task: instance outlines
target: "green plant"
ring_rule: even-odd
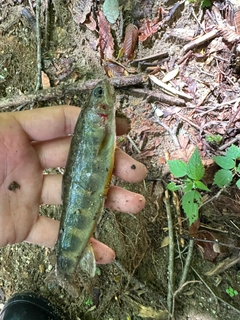
[[[237,164],[237,160],[239,160],[240,158],[240,148],[234,145],[231,145],[226,152],[224,156],[217,156],[213,157],[213,159],[222,169],[218,170],[215,175],[213,184],[214,184],[221,188],[228,186],[231,183],[234,176],[237,175],[239,178],[236,183],[237,187],[240,188],[240,163]]]
[[[211,0],[200,0],[202,1],[196,0],[188,0],[190,4],[191,3],[194,3],[195,5],[199,5],[202,7],[200,8],[205,8],[213,6],[212,5]]]
[[[226,290],[226,292],[230,297],[234,297],[234,296],[238,295],[238,291],[233,289],[230,285]]]
[[[184,194],[182,198],[182,206],[184,211],[186,215],[189,220],[190,225],[198,219],[198,213],[199,207],[202,203],[202,197],[197,189],[206,191],[210,191],[205,184],[201,180],[204,175],[204,167],[201,160],[198,148],[196,148],[191,157],[187,163],[181,160],[169,160],[168,163],[171,174],[177,178],[181,178],[182,183],[177,185],[175,182],[170,182],[167,186],[168,190],[174,191],[182,189]]]
[[[93,305],[93,302],[91,298],[89,297],[88,297],[85,302],[85,305],[89,307]]]
[[[222,136],[218,134],[214,135],[208,135],[206,136],[206,140],[208,143],[212,143],[219,144],[222,140]]]

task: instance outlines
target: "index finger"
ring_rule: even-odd
[[[47,107],[12,113],[11,115],[20,123],[23,129],[27,134],[31,141],[43,141],[50,140],[61,137],[66,136],[73,133],[81,108],[73,106],[65,105],[55,106]],[[130,129],[130,124],[128,120],[124,117],[116,117],[117,135],[121,135],[127,133]]]
[[[41,141],[48,140],[68,135],[73,133],[76,122],[78,117],[81,110],[79,107],[70,106],[66,105],[60,106],[45,107],[43,108],[17,112],[12,114],[21,125],[24,130],[32,141]]]

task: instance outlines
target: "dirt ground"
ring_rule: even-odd
[[[129,135],[118,138],[118,146],[133,157],[146,165],[148,172],[146,180],[135,185],[123,182],[114,177],[112,183],[142,194],[146,199],[146,206],[143,211],[135,216],[111,211],[106,209],[95,231],[95,237],[115,250],[117,259],[110,265],[98,266],[96,277],[91,279],[77,269],[76,282],[79,287],[79,298],[73,298],[61,287],[46,282],[45,278],[54,268],[50,249],[24,243],[8,246],[0,249],[0,305],[1,309],[12,293],[30,291],[39,293],[64,310],[66,319],[101,319],[105,320],[150,319],[169,319],[168,280],[173,275],[174,283],[169,296],[173,293],[172,319],[182,320],[187,319],[240,319],[240,273],[239,255],[240,231],[240,191],[233,183],[217,197],[219,190],[213,183],[214,166],[210,160],[212,156],[222,154],[232,143],[240,147],[239,66],[239,57],[236,48],[240,39],[230,14],[238,3],[218,1],[209,9],[202,9],[198,0],[190,4],[187,0],[175,8],[175,1],[158,1],[154,0],[134,1],[119,0],[120,16],[110,26],[115,46],[109,49],[115,60],[123,44],[126,26],[130,23],[136,24],[147,38],[137,42],[133,63],[123,56],[120,60],[133,75],[151,74],[160,79],[172,71],[171,85],[183,94],[170,95],[151,80],[116,89],[117,107],[132,120],[132,128]],[[80,89],[84,82],[89,83],[93,80],[106,78],[106,73],[100,61],[100,50],[107,57],[102,45],[97,46],[100,32],[93,26],[91,31],[84,21],[80,24],[74,10],[84,3],[86,8],[91,1],[42,1],[40,18],[42,51],[41,56],[44,84],[51,94],[46,99],[46,91],[41,91],[25,103],[18,103],[21,99],[35,93],[37,69],[37,48],[35,19],[33,14],[36,3],[31,0],[0,0],[0,112],[12,112],[59,104],[85,105],[91,91]],[[211,235],[210,242],[195,241],[190,266],[184,282],[180,283],[191,243],[188,223],[183,212],[178,216],[178,205],[181,201],[181,193],[175,195],[169,192],[169,207],[164,199],[166,184],[171,180],[165,158],[188,160],[193,146],[198,146],[201,156],[205,161],[206,174],[204,180],[211,192],[203,194],[207,203],[200,208],[200,230],[204,230],[203,240],[207,240],[206,234]],[[174,233],[174,269],[169,272],[169,222],[165,207],[170,208]],[[61,206],[49,205],[40,207],[40,214],[60,220]],[[196,38],[213,31],[219,28],[215,35],[191,47],[185,47]],[[96,10],[102,10],[102,1],[89,7],[87,14],[97,21]],[[206,141],[206,135],[218,135],[222,138],[220,144]],[[215,250],[214,239],[218,239],[224,250]],[[58,86],[65,88],[65,93],[50,90]],[[235,293],[232,297],[225,291],[231,287]],[[72,91],[68,88],[79,84],[79,90]],[[216,265],[220,269],[209,274]],[[125,75],[122,68],[119,75]],[[54,171],[61,174],[58,167]],[[118,68],[114,64],[113,72]],[[168,11],[174,7],[175,11]]]

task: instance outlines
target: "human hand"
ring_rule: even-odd
[[[78,107],[68,106],[57,106],[12,113],[0,113],[0,247],[10,244],[19,243],[24,241],[53,248],[58,238],[59,221],[39,215],[39,204],[61,204],[61,197],[62,175],[43,175],[43,170],[47,168],[61,167],[65,166],[70,144],[71,137],[80,111]],[[145,197],[112,185],[109,190],[105,204],[107,208],[133,214],[141,211],[145,204]],[[146,175],[146,167],[133,159],[118,148],[115,155],[115,163],[114,174],[125,181],[132,182],[138,182],[144,179]],[[112,261],[115,255],[112,249],[92,238],[92,243],[97,263],[107,263]],[[118,128],[123,134],[125,129],[117,124]],[[131,165],[135,165],[136,169],[132,170]]]

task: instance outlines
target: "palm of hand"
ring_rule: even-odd
[[[28,136],[18,121],[9,113],[6,118],[3,113],[0,124],[1,129],[0,136],[0,213],[0,246],[24,241],[27,237],[38,218],[38,211],[41,197],[42,183],[43,179],[42,172],[42,168],[37,154]],[[9,186],[15,181],[20,186],[13,190],[9,190]]]
[[[71,138],[69,136],[73,131],[80,109],[75,107],[67,106],[59,106],[12,113],[0,113],[0,247],[7,245],[24,241],[53,248],[58,236],[60,222],[38,214],[40,204],[60,204],[62,179],[61,175],[43,175],[43,169],[65,166]],[[134,214],[138,212],[144,207],[145,199],[141,195],[128,191],[116,186],[110,186],[105,205],[111,209]],[[131,182],[139,182],[147,175],[145,166],[134,160],[117,148],[115,156],[115,163],[114,174],[124,180]],[[114,257],[114,252],[107,246],[92,238],[92,243],[96,260],[100,263],[110,263]]]

